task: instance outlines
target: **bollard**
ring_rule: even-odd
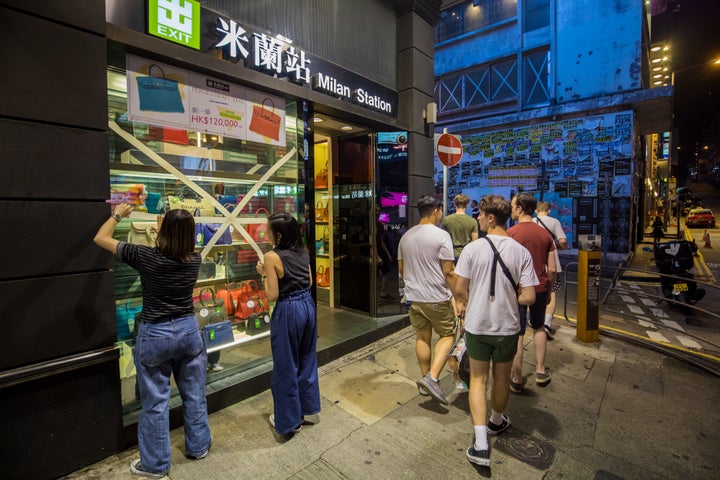
[[[599,311],[600,291],[601,253],[599,249],[599,244],[593,244],[589,247],[581,241],[578,256],[578,285],[577,298],[578,312],[576,337],[583,342],[599,342]]]

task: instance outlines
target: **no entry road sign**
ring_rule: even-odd
[[[463,149],[459,138],[453,135],[445,133],[440,136],[437,143],[436,150],[439,159],[443,165],[450,167],[456,165],[460,160],[463,154]]]

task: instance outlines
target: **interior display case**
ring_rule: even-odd
[[[329,150],[330,145],[328,140],[314,144],[315,192],[314,218],[315,222],[315,245],[316,265],[315,280],[317,288],[317,299],[334,307],[333,290],[333,264],[331,260],[334,258],[333,225],[332,177],[331,172],[333,163],[329,162],[330,154]]]
[[[281,131],[287,141],[257,141],[204,131],[173,128],[134,121],[129,113],[126,71],[110,67],[108,74],[108,88],[110,150],[109,161],[111,189],[109,203],[130,202],[136,205],[135,211],[116,226],[115,235],[118,240],[153,246],[162,215],[169,210],[180,208],[190,211],[196,218],[196,248],[203,259],[194,295],[195,314],[204,332],[208,353],[209,379],[231,373],[270,356],[269,339],[271,306],[256,268],[257,261],[271,248],[266,233],[267,216],[275,212],[287,212],[297,216],[298,198],[305,198],[298,183],[298,155],[294,146],[297,138],[295,103],[283,104],[284,124]],[[135,371],[132,359],[134,317],[143,309],[138,271],[116,260],[114,266],[116,285],[116,316],[121,352],[120,367],[124,407],[136,401]],[[238,113],[222,117],[243,119]]]

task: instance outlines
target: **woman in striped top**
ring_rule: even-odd
[[[131,473],[149,478],[163,478],[170,469],[171,454],[169,428],[170,375],[174,375],[183,403],[186,458],[201,459],[207,456],[211,443],[205,392],[207,357],[204,341],[193,311],[192,292],[199,273],[201,257],[194,249],[195,224],[192,215],[183,210],[172,210],[166,214],[159,229],[156,246],[150,247],[122,242],[112,237],[116,224],[133,211],[133,206],[119,203],[111,216],[100,228],[94,239],[98,246],[117,255],[120,260],[139,271],[142,285],[143,307],[138,319],[139,325],[134,354],[134,358],[142,408],[138,424],[138,442],[140,458],[130,464]]]

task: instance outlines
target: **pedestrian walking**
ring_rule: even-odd
[[[551,376],[545,365],[545,360],[548,336],[544,327],[545,323],[545,313],[551,288],[554,283],[556,274],[555,257],[555,246],[551,235],[542,227],[532,221],[532,215],[538,203],[533,195],[526,193],[521,193],[514,196],[511,203],[512,219],[518,221],[515,225],[507,230],[508,235],[527,248],[531,255],[533,260],[534,269],[539,281],[535,288],[536,293],[535,304],[519,306],[521,328],[517,351],[513,363],[510,381],[510,389],[515,393],[521,393],[523,386],[522,368],[523,356],[523,339],[528,323],[533,330],[533,342],[536,363],[535,374],[536,385],[544,386],[551,381]]]
[[[472,241],[478,239],[478,221],[465,213],[469,202],[469,196],[462,194],[457,194],[454,198],[455,213],[449,215],[442,220],[441,227],[449,233],[452,240],[455,262],[456,264],[463,248]]]
[[[555,332],[555,330],[552,326],[552,322],[556,305],[557,294],[561,287],[561,276],[562,268],[560,262],[558,251],[563,250],[567,248],[567,239],[561,224],[559,220],[550,216],[551,206],[548,202],[540,202],[537,203],[536,216],[533,221],[545,228],[552,237],[555,244],[556,276],[549,294],[549,298],[545,313],[545,321],[544,326],[548,340],[553,340]]]
[[[421,218],[418,224],[408,230],[400,240],[398,251],[398,262],[400,275],[404,282],[405,299],[411,303],[409,310],[410,321],[416,332],[416,354],[422,378],[416,382],[421,393],[429,394],[439,403],[447,405],[447,400],[439,384],[438,378],[447,360],[447,356],[453,344],[456,328],[456,322],[453,307],[451,302],[452,290],[455,284],[454,259],[451,236],[439,227],[442,217],[442,204],[430,195],[423,195],[418,201],[417,208]],[[433,330],[439,337],[433,349],[431,345]]]
[[[192,214],[180,209],[171,210],[164,215],[158,233],[156,246],[152,247],[121,242],[112,237],[117,224],[135,208],[127,204],[117,204],[109,219],[101,226],[94,239],[98,246],[117,255],[119,260],[138,270],[141,279],[143,307],[139,317],[139,325],[134,352],[134,361],[137,373],[136,380],[140,392],[141,409],[137,430],[140,458],[133,461],[129,467],[133,475],[149,478],[163,478],[171,468],[171,453],[169,424],[170,376],[173,375],[183,403],[185,442],[185,456],[195,461],[208,456],[212,441],[208,418],[205,390],[207,367],[207,353],[198,322],[194,314],[192,292],[197,280],[202,258],[195,250],[195,224]]]
[[[291,435],[300,431],[306,416],[317,415],[321,409],[316,348],[317,330],[315,305],[309,291],[312,280],[308,250],[302,242],[301,226],[291,214],[281,212],[272,214],[268,219],[267,226],[268,239],[273,247],[256,266],[257,271],[262,277],[269,302],[276,302],[271,316],[271,346],[273,365],[270,385],[274,403],[273,413],[268,419],[279,435]]]
[[[509,380],[512,362],[517,349],[520,321],[518,305],[531,305],[535,300],[535,286],[538,282],[529,251],[507,235],[505,226],[511,212],[510,203],[501,196],[489,195],[480,201],[478,219],[481,230],[487,233],[483,240],[471,243],[462,252],[456,269],[457,279],[455,294],[460,314],[465,320],[465,339],[470,368],[469,403],[475,438],[473,445],[468,448],[466,454],[469,462],[486,466],[490,464],[490,449],[487,435],[497,435],[510,427],[510,419],[505,412],[509,398]],[[491,413],[487,420],[487,386],[491,364],[492,368]]]
[[[664,236],[663,228],[664,224],[660,216],[656,216],[656,217],[652,224],[652,234],[654,239],[654,243],[659,243]]]

